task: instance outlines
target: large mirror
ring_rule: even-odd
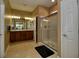
[[[30,30],[34,28],[34,21],[32,20],[20,19],[12,19],[12,27],[11,25],[12,30],[21,30],[26,29],[30,29]]]

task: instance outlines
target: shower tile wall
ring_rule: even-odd
[[[49,41],[48,40],[48,21],[43,21],[48,19],[45,19],[41,21],[43,22],[42,25],[42,40],[45,42]]]
[[[44,42],[48,40],[48,22],[47,21],[43,21],[45,20],[41,18],[38,18],[38,41]]]

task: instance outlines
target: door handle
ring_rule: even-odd
[[[65,37],[67,37],[67,35],[65,34],[62,35]]]
[[[69,38],[67,34],[63,34],[64,37],[70,40],[71,40],[73,39]]]
[[[1,34],[0,34],[1,37],[3,35]]]

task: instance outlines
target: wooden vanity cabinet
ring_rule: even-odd
[[[10,34],[10,42],[22,41],[27,40],[33,40],[34,37],[33,32],[34,31],[11,31]]]

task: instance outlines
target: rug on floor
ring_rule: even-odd
[[[39,46],[35,47],[36,51],[44,58],[46,58],[54,54],[54,52],[44,45]]]

